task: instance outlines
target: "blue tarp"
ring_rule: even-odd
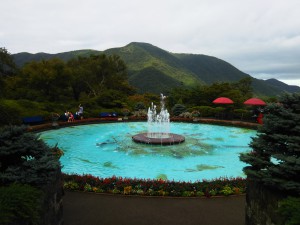
[[[23,123],[26,124],[31,124],[40,123],[44,122],[44,120],[42,116],[34,116],[30,117],[26,117],[22,118]]]
[[[115,112],[103,112],[98,115],[101,117],[117,117],[117,113]]]

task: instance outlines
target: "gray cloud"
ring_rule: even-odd
[[[5,0],[1,2],[0,27],[0,45],[7,48],[11,53],[15,53],[27,51],[32,53],[41,52],[55,53],[80,49],[90,49],[103,50],[114,47],[121,47],[133,41],[147,42],[171,52],[202,54],[211,55],[222,59],[232,64],[241,70],[257,78],[266,79],[272,77],[283,80],[298,80],[300,85],[300,18],[300,1],[296,0],[246,0],[242,1],[238,0],[155,0],[151,1],[139,0],[112,0],[108,1],[100,0],[63,0],[17,0],[11,1]]]

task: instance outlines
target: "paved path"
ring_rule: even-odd
[[[149,197],[109,195],[102,195],[91,193],[83,193],[66,191],[63,202],[64,208],[64,225],[154,225],[240,225],[244,225],[245,211],[245,196],[220,197],[216,198],[171,198]]]

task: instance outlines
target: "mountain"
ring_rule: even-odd
[[[116,54],[122,58],[126,64],[128,69],[129,79],[130,84],[136,87],[140,93],[150,92],[155,93],[166,93],[172,88],[178,86],[190,87],[196,85],[207,84],[211,84],[215,82],[236,82],[243,78],[252,76],[239,70],[227,62],[215,57],[197,54],[185,54],[171,53],[147,43],[133,42],[123,47],[108,49],[104,51],[88,50],[80,50],[55,54],[39,53],[35,54],[25,53],[20,53],[12,55],[17,65],[21,66],[30,61],[47,60],[51,58],[59,58],[66,61],[74,57],[83,56],[88,56],[92,54],[102,54],[104,53],[109,55]],[[264,81],[252,77],[252,83],[253,89],[256,95],[273,96],[280,94],[284,91],[293,92],[300,91],[300,87],[287,85],[275,79]]]
[[[121,48],[115,48],[104,51],[108,55],[112,54],[116,54],[120,56],[125,62],[128,67],[129,78],[130,82],[136,86],[136,87],[143,92],[149,91],[142,88],[148,85],[152,87],[152,92],[157,93],[164,92],[171,87],[182,85],[188,86],[192,86],[196,84],[206,84],[199,77],[187,68],[183,64],[180,59],[179,59],[171,53],[147,43],[143,43],[133,42]],[[149,71],[156,71],[153,75],[152,79],[147,79],[147,83],[143,84],[146,80],[144,82],[143,78],[146,77],[146,78],[150,76]],[[162,86],[167,88],[160,89]],[[170,84],[167,82],[171,82]]]
[[[275,79],[269,79],[264,81],[266,82],[266,83],[275,87],[276,87],[281,90],[292,93],[296,92],[300,92],[300,87],[295,85],[288,85],[283,82],[279,81]]]

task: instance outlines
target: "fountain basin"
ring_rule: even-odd
[[[140,133],[131,137],[134,142],[140,143],[158,145],[170,145],[179,144],[185,141],[185,137],[181,135],[170,133],[169,132],[168,137],[164,138],[156,138],[148,137],[148,134],[146,133]],[[159,132],[158,135],[156,136],[159,136]]]

